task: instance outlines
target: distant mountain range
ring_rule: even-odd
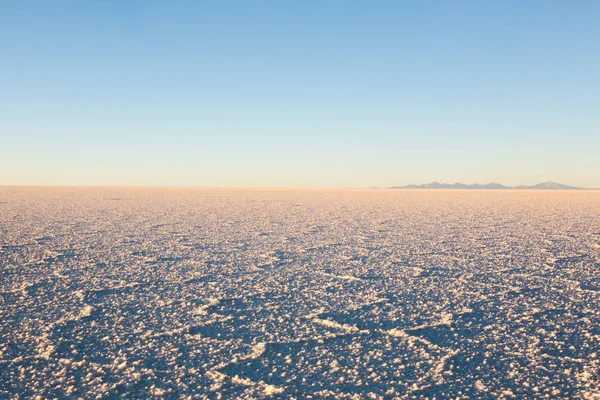
[[[523,185],[511,187],[497,183],[481,184],[468,184],[458,183],[450,184],[435,182],[417,185],[413,184],[404,186],[394,186],[390,189],[489,189],[500,190],[507,189],[530,190],[587,190],[587,189],[556,183],[557,182],[548,181],[535,185],[529,186]]]

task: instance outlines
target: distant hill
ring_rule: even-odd
[[[530,190],[586,190],[586,189],[557,183],[552,181],[548,181],[535,185],[529,186],[523,185],[512,187],[506,186],[498,183],[478,184],[468,184],[458,183],[450,184],[435,182],[417,185],[413,184],[404,186],[394,186],[390,189],[475,189],[500,190],[507,189]]]
[[[526,189],[533,189],[554,190],[581,190],[584,188],[575,187],[567,185],[556,183],[551,181],[547,181],[539,184],[527,187],[527,186],[523,188]]]

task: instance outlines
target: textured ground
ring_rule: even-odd
[[[130,398],[259,398],[263,397],[330,398],[594,398],[600,391],[600,192],[482,191],[405,191],[383,190],[345,191],[142,189],[45,189],[0,187],[0,398],[41,397]]]

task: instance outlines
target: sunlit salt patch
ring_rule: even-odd
[[[227,381],[228,377],[227,375],[215,370],[209,370],[206,374],[208,378],[212,379],[214,383],[211,386],[209,390],[215,392],[219,391],[222,387],[225,382]]]
[[[257,359],[261,357],[264,354],[266,350],[266,343],[262,342],[260,342],[253,347],[252,352],[248,355],[247,359]]]
[[[218,298],[209,298],[207,304],[205,304],[195,310],[195,314],[200,315],[208,315],[209,313],[209,309],[214,306],[218,305],[220,301]]]
[[[364,280],[360,278],[352,275],[339,275],[328,273],[322,272],[321,274],[325,276],[337,279],[353,281],[362,281]]]
[[[85,305],[81,310],[79,314],[79,316],[83,318],[88,317],[90,317],[94,311],[95,310],[94,307],[93,307],[89,305]]]
[[[53,357],[52,356],[56,349],[56,346],[47,342],[42,341],[38,346],[38,351],[39,357],[49,360]]]
[[[588,384],[597,381],[598,374],[598,370],[589,366],[585,365],[582,372],[577,373],[576,376],[577,379],[587,385]],[[598,393],[598,397],[595,397],[599,399],[600,399],[600,393]]]
[[[125,370],[127,367],[127,360],[120,361],[119,359],[115,359],[113,364],[116,368],[118,370]]]
[[[313,318],[312,321],[318,324],[326,327],[331,328],[337,329],[345,331],[349,333],[359,332],[360,331],[358,327],[352,325],[346,324],[341,324],[337,322],[331,320],[318,318]]]
[[[453,321],[453,314],[451,313],[444,313],[441,318],[437,325],[450,325]]]
[[[68,278],[68,275],[65,275],[61,273],[62,272],[58,270],[54,270],[53,273],[54,276],[61,279],[65,279]]]
[[[34,283],[32,282],[24,282],[20,288],[15,291],[16,292],[20,291],[23,295],[27,295],[28,294],[28,290],[34,286]]]
[[[387,330],[386,333],[391,336],[402,338],[408,338],[413,337],[404,331],[399,329],[393,328],[394,329]]]
[[[231,378],[231,382],[237,385],[246,386],[252,386],[256,383],[251,380],[252,379],[246,378],[242,378],[237,375],[236,375]]]
[[[145,339],[150,338],[152,338],[159,339],[164,338],[162,339],[181,335],[189,331],[189,327],[185,326],[183,327],[177,328],[160,332],[156,332],[148,331],[141,336]]]
[[[446,365],[449,360],[461,352],[458,350],[453,350],[441,358],[435,367],[432,371],[432,377],[439,383],[444,383],[444,374],[446,371]]]
[[[600,399],[600,394],[598,391],[590,390],[585,390],[581,392],[581,398],[585,400],[596,400]]]
[[[449,312],[444,312],[446,313],[442,313],[441,318],[436,322],[429,324],[425,324],[410,328],[411,329],[418,329],[433,328],[441,326],[448,326],[452,324],[454,319],[454,314]],[[465,311],[467,312],[471,312],[473,311],[470,309],[466,309],[471,311]]]
[[[386,303],[390,300],[386,297],[381,297],[377,294],[373,295],[369,295],[365,296],[366,302],[360,305],[359,307],[366,306],[371,306],[380,304],[385,303]]]
[[[268,397],[271,396],[282,394],[285,392],[284,388],[278,387],[274,385],[268,384],[263,384],[262,387],[263,394]]]
[[[163,389],[159,388],[154,385],[150,387],[150,393],[154,396],[160,398],[164,397],[167,393],[167,391]]]
[[[480,391],[482,392],[486,392],[489,390],[487,386],[484,384],[482,380],[477,380],[475,383],[475,388]]]
[[[336,277],[339,279],[354,281],[362,281],[364,280],[360,278],[352,275],[337,275]]]
[[[421,337],[411,335],[404,331],[399,329],[394,328],[383,332],[389,335],[395,337],[404,339],[410,346],[414,346],[417,342],[418,343],[427,347],[431,349],[441,350],[442,348],[426,339]]]
[[[21,285],[13,289],[4,290],[0,290],[0,294],[15,294],[20,293],[23,295],[28,295],[28,289],[34,286],[34,283],[30,282],[23,282]]]
[[[241,386],[254,387],[258,389],[262,394],[263,396],[268,397],[279,395],[284,393],[285,389],[281,387],[266,383],[263,381],[256,382],[247,377],[245,378],[236,375],[232,377],[217,371],[208,371],[206,375],[214,381],[214,382],[210,389],[211,391],[216,392],[220,391],[225,383],[229,381],[233,384]]]
[[[262,261],[262,264],[269,265],[282,261],[281,257],[280,257],[274,252],[270,252],[259,255],[259,257]]]
[[[304,318],[308,319],[309,320],[313,319],[324,313],[326,310],[326,309],[321,307],[312,311],[311,313],[307,314]]]

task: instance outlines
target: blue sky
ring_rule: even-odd
[[[348,187],[386,186],[433,181],[526,184],[550,180],[600,188],[600,1],[425,1],[413,2],[391,1],[54,1],[0,1],[0,184],[47,185],[321,186]]]

